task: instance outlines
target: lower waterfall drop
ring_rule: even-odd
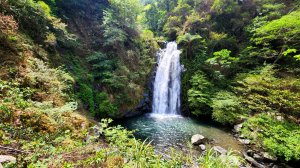
[[[181,74],[182,68],[180,62],[180,56],[181,52],[178,50],[176,42],[168,42],[166,48],[161,50],[158,56],[158,66],[155,78],[154,89],[152,111],[152,115],[163,115],[165,116],[180,115],[180,108],[181,102],[180,98],[181,88]]]

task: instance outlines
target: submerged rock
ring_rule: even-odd
[[[219,146],[214,146],[212,149],[217,153],[223,155],[227,154],[228,151],[225,149]]]
[[[193,135],[191,139],[191,143],[194,145],[198,145],[207,143],[208,141],[208,139],[204,137],[205,136],[198,134],[194,134],[196,135]]]

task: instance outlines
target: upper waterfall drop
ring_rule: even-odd
[[[153,108],[152,115],[166,115],[168,116],[173,115],[180,115],[180,108],[181,102],[180,98],[181,88],[181,74],[182,68],[180,62],[180,55],[182,51],[178,50],[176,42],[168,42],[166,48],[161,50],[158,54],[158,66],[155,79],[154,88],[153,101],[152,110]]]

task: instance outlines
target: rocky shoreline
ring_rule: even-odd
[[[242,163],[240,164],[240,168],[252,167],[263,168],[281,168],[291,167],[280,162],[278,158],[275,156],[273,156],[269,153],[260,148],[256,148],[252,141],[248,139],[247,139],[240,133],[242,128],[243,128],[243,124],[238,124],[236,125],[235,125],[232,131],[232,135],[243,145],[245,146],[245,150],[241,151],[240,152],[241,156],[245,159],[246,163]],[[212,150],[219,155],[226,155],[229,151],[220,146],[214,145],[213,140],[211,140],[207,138],[200,134],[196,134],[191,137],[191,142],[194,147],[202,153],[204,153],[208,150],[207,146],[211,146],[211,150]]]

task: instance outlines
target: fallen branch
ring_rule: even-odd
[[[256,160],[249,156],[245,153],[243,153],[244,156],[247,161],[255,166],[259,168],[265,168],[267,167],[257,162]]]
[[[0,145],[0,149],[2,149],[12,151],[19,153],[24,153],[29,154],[30,152],[25,151],[12,148],[3,146]]]

